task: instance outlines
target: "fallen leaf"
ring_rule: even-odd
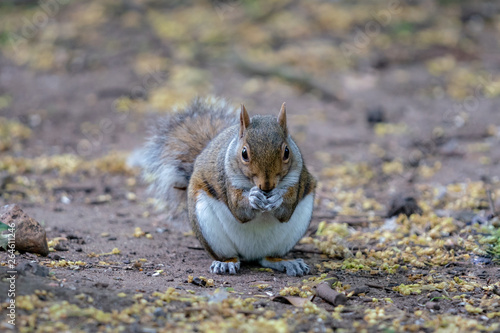
[[[307,303],[311,302],[313,296],[307,297],[309,298],[304,298],[296,296],[277,296],[272,298],[272,301],[288,304],[290,304],[296,307],[304,307]]]

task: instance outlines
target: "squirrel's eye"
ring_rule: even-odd
[[[249,158],[248,160],[248,152],[246,147],[243,147],[242,152],[242,157],[243,161],[248,162]]]
[[[283,157],[283,160],[286,161],[289,159],[289,150],[287,146],[285,146]]]

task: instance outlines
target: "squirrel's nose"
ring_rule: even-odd
[[[265,188],[263,188],[262,184],[259,184],[259,189],[265,193],[267,194],[271,192],[274,188],[274,186],[269,185],[271,184],[265,184],[267,185],[263,187]]]

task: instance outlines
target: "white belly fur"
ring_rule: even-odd
[[[308,228],[312,214],[314,199],[313,194],[307,195],[297,206],[292,216],[288,222],[282,223],[269,213],[259,214],[255,219],[245,223],[239,222],[232,214],[225,204],[200,191],[196,205],[196,215],[202,234],[214,252],[222,258],[229,258],[238,257],[242,260],[256,260],[268,256],[284,256],[298,242]]]

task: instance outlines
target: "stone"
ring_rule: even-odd
[[[416,199],[410,195],[406,195],[402,193],[400,193],[393,197],[390,204],[390,207],[387,213],[387,217],[400,216],[398,215],[403,214],[409,217],[410,215],[415,214],[421,215],[423,211],[419,206]]]
[[[17,272],[21,275],[26,275],[26,273],[30,273],[36,276],[45,277],[49,276],[49,268],[44,266],[38,265],[37,263],[29,262],[26,262],[19,264],[16,269]]]
[[[49,253],[49,248],[47,242],[45,229],[34,219],[29,216],[16,204],[12,204],[10,205],[6,205],[0,208],[0,221],[8,225],[14,224],[15,232],[15,250],[22,253],[26,252],[38,254],[46,257]]]
[[[440,310],[440,306],[437,302],[431,301],[426,303],[425,307],[430,310]]]

